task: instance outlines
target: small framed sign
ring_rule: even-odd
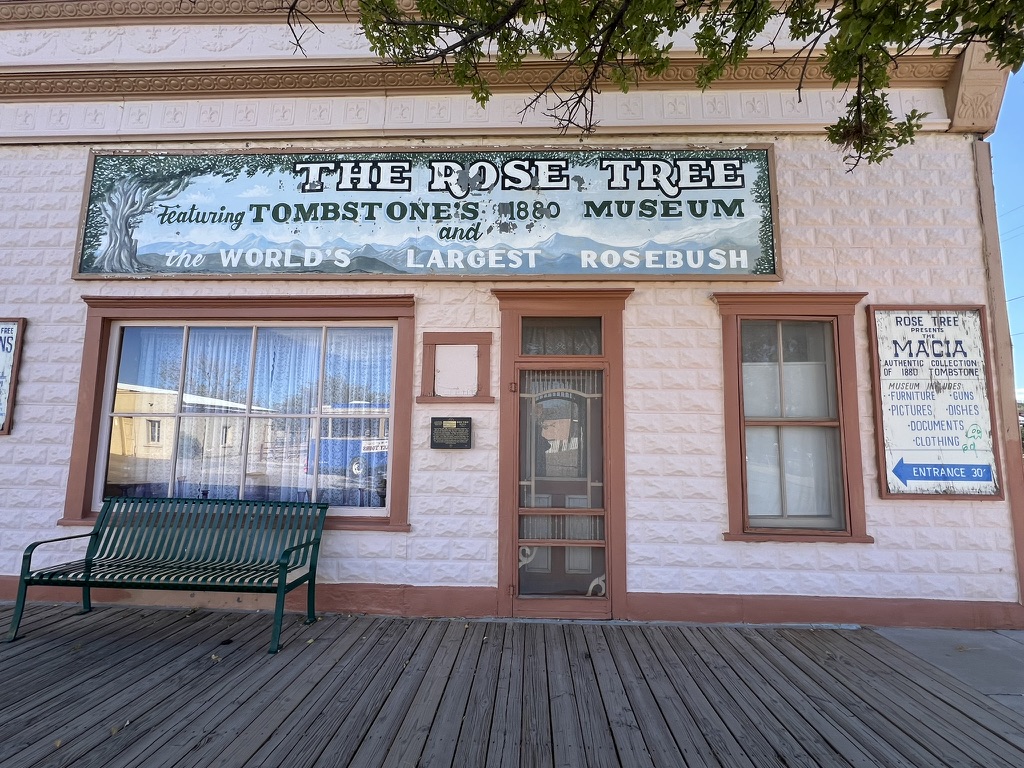
[[[12,427],[12,418],[22,342],[26,323],[24,318],[0,319],[0,435],[9,435]]]
[[[872,359],[876,389],[875,403],[879,421],[878,444],[880,491],[883,498],[938,498],[1003,497],[998,474],[998,459],[986,349],[985,320],[982,307],[892,307],[872,306]]]
[[[467,417],[431,417],[431,427],[430,448],[435,449],[469,449],[472,445],[472,419]]]

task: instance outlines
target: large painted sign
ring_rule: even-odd
[[[990,402],[982,316],[980,308],[877,308],[872,309],[878,384],[876,403],[881,417],[882,435],[880,450],[883,495],[996,495],[1000,493]]]
[[[325,275],[390,277],[515,278],[531,277],[700,279],[770,277],[777,273],[769,149],[685,151],[550,151],[341,154],[95,154],[77,276],[214,275],[274,276]]]

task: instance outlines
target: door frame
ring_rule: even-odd
[[[498,301],[501,316],[499,394],[498,577],[498,615],[506,617],[565,618],[621,618],[626,604],[625,422],[624,413],[623,328],[622,316],[626,301],[634,289],[553,289],[549,290],[491,289]],[[518,462],[519,453],[518,384],[520,367],[550,370],[603,367],[607,372],[605,379],[604,452],[605,556],[607,580],[606,599],[551,597],[518,598],[518,511],[519,485]],[[525,356],[520,354],[522,317],[601,317],[602,330],[602,355],[573,358],[568,356]]]

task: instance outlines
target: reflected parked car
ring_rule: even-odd
[[[319,440],[310,442],[306,473],[312,474],[312,468],[316,465],[321,487],[332,486],[358,487],[376,489],[385,483],[388,470],[389,410],[387,405],[376,405],[364,402],[355,402],[340,406],[333,406],[328,411],[329,417],[322,419]],[[313,457],[318,454],[318,460]]]

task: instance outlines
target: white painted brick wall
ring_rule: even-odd
[[[716,290],[787,291],[811,290],[869,291],[866,303],[986,303],[970,140],[927,135],[879,169],[866,166],[847,174],[839,154],[812,137],[782,136],[776,140],[782,283],[638,283],[625,311],[627,586],[630,591],[899,597],[968,600],[1015,600],[1017,591],[1007,502],[878,499],[866,317],[862,308],[856,317],[864,482],[871,545],[725,542],[727,522],[720,316],[709,295]],[[16,574],[23,546],[31,540],[66,533],[54,525],[63,508],[85,319],[81,295],[193,295],[361,293],[414,293],[418,333],[456,329],[493,332],[495,344],[490,384],[497,391],[498,310],[491,283],[361,282],[353,288],[339,282],[71,281],[88,152],[84,146],[0,146],[0,315],[29,318],[15,415],[15,433],[0,440],[0,574]],[[410,533],[327,532],[323,560],[324,581],[489,586],[496,584],[497,528],[498,405],[459,405],[458,414],[473,417],[475,447],[468,451],[433,451],[427,448],[429,417],[453,413],[445,404],[414,406]],[[723,139],[728,145],[759,140],[742,136]],[[421,360],[418,349],[414,380],[418,389]],[[501,283],[501,287],[540,287],[536,284]]]

